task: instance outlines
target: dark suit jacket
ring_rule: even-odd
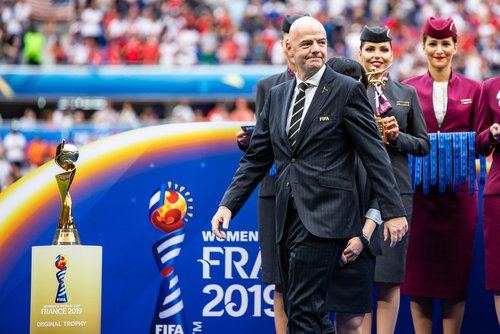
[[[394,143],[389,143],[386,147],[391,161],[391,165],[401,194],[413,194],[413,190],[409,173],[408,162],[408,154],[416,156],[424,156],[428,154],[430,149],[430,142],[424,117],[415,88],[408,85],[402,84],[394,81],[389,77],[384,90],[384,94],[392,106],[391,110],[381,116],[384,117],[394,116],[398,122],[399,130],[398,140]],[[373,89],[369,89],[369,101],[373,108],[375,108],[374,92]]]
[[[378,199],[383,219],[406,215],[392,170],[386,167],[391,163],[380,138],[369,103],[362,84],[353,79],[336,73],[327,67],[302,123],[295,147],[292,149],[287,136],[287,116],[296,82],[291,80],[272,88],[262,111],[249,148],[244,156],[234,177],[220,204],[229,208],[234,217],[275,160],[277,167],[276,229],[278,242],[282,237],[290,195],[293,194],[299,217],[308,231],[317,236],[327,238],[349,238],[355,236],[359,230],[360,215],[357,196],[354,190],[354,150],[358,153],[366,169]]]
[[[356,180],[356,188],[358,195],[361,220],[359,234],[361,234],[365,221],[365,214],[370,208],[379,210],[378,202],[375,195],[373,191],[365,169],[358,156],[355,160]],[[372,235],[370,240],[369,251],[375,256],[383,254],[381,249],[379,233],[375,230]],[[376,229],[381,228],[378,225]]]
[[[279,84],[287,81],[293,79],[288,70],[271,76],[263,79],[259,81],[257,86],[256,103],[256,111],[257,115],[262,111],[268,94],[271,88]],[[275,176],[270,176],[268,172],[262,180],[260,184],[259,197],[275,197],[276,192],[275,189]]]

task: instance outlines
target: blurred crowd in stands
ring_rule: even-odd
[[[238,121],[255,122],[255,114],[248,101],[241,98],[232,103],[222,102],[215,102],[212,107],[205,111],[201,109],[192,107],[188,100],[180,100],[166,114],[152,105],[146,104],[139,111],[135,109],[133,104],[129,102],[114,104],[108,101],[104,104],[103,108],[90,113],[69,107],[54,110],[46,109],[43,118],[38,118],[33,108],[26,108],[22,117],[5,122],[3,129],[7,129],[4,134],[0,133],[0,192],[15,181],[32,170],[53,159],[61,136],[68,139],[79,147],[89,142],[115,133],[140,127],[168,123],[215,121]],[[53,131],[57,132],[55,136],[48,136]],[[0,130],[3,122],[0,115]]]
[[[323,22],[328,34],[331,56],[336,55],[356,58],[359,47],[359,34],[364,25],[386,25],[391,29],[396,62],[392,74],[395,79],[403,79],[421,73],[424,61],[420,48],[422,25],[429,16],[452,17],[458,28],[460,50],[456,68],[469,77],[481,80],[500,69],[500,2],[495,0],[287,0],[74,0],[73,16],[66,21],[33,20],[33,4],[43,0],[2,0],[0,7],[1,18],[0,35],[3,47],[0,51],[1,62],[8,64],[73,64],[77,65],[128,64],[156,64],[170,66],[188,66],[198,64],[285,64],[279,42],[281,21],[285,14],[308,13]]]

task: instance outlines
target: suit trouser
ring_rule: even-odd
[[[342,253],[349,239],[330,239],[317,237],[308,231],[299,218],[292,198],[288,204],[286,223],[283,236],[278,245],[280,270],[284,296],[285,310],[288,317],[288,329],[290,334],[302,334],[309,333],[313,334],[326,333],[333,330],[325,329],[325,319],[328,315],[326,307],[326,298],[329,280],[336,269]]]

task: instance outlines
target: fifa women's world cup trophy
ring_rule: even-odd
[[[76,146],[70,144],[66,144],[63,139],[56,149],[55,163],[66,171],[55,176],[62,202],[62,207],[56,232],[51,245],[79,245],[81,244],[78,232],[75,225],[72,213],[72,201],[69,193],[69,189],[72,183],[76,170],[75,162],[78,160],[79,152]]]
[[[369,84],[369,86],[373,86],[375,89],[376,113],[375,116],[376,123],[379,129],[382,141],[386,144],[388,143],[388,140],[386,132],[386,127],[382,119],[378,113],[378,111],[384,112],[390,108],[390,105],[384,95],[383,97],[385,87],[388,79],[388,69],[391,67],[392,63],[384,69],[380,70],[374,67],[366,73]],[[380,103],[380,96],[382,96],[384,103]]]

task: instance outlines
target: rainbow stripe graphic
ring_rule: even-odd
[[[70,191],[74,204],[74,210],[78,211],[78,203],[86,198],[104,196],[99,191],[114,184],[125,174],[144,172],[155,168],[155,162],[160,159],[175,162],[192,159],[201,154],[216,150],[221,151],[234,152],[238,150],[235,144],[235,134],[238,130],[240,123],[229,122],[225,123],[198,123],[162,125],[138,129],[119,134],[93,142],[80,148],[80,155],[74,182]],[[62,170],[51,160],[21,179],[0,194],[0,285],[4,282],[21,255],[29,252],[34,243],[47,229],[56,228],[60,207],[60,200],[54,176]],[[135,164],[139,160],[148,162],[147,166]],[[82,222],[76,221],[77,228],[81,229]],[[85,244],[85,235],[82,235],[82,243]],[[51,244],[48,239],[46,244]]]

